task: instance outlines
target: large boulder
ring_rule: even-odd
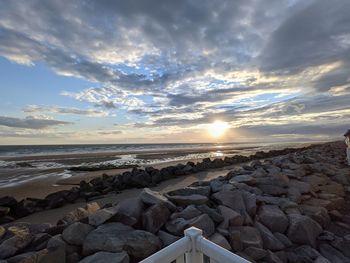
[[[188,223],[190,226],[194,226],[198,228],[203,230],[203,235],[206,237],[208,237],[212,235],[215,231],[215,225],[213,221],[208,215],[209,214],[204,214],[202,215],[201,215],[188,221]]]
[[[144,203],[148,205],[152,205],[160,203],[164,203],[168,208],[170,211],[174,211],[176,208],[176,206],[163,195],[148,188],[144,188],[142,192],[141,192],[139,196]]]
[[[125,263],[129,263],[129,257],[127,253],[123,252],[117,253],[106,252],[100,251],[102,252],[98,252],[90,256],[86,257],[80,261],[78,262],[81,263]]]
[[[206,196],[197,194],[192,194],[194,195],[184,196],[180,195],[176,196],[169,196],[169,200],[178,205],[183,206],[191,205],[191,204],[195,205],[199,205],[204,204],[208,202],[208,198]]]
[[[169,245],[180,239],[180,237],[176,236],[173,235],[161,230],[159,230],[157,236],[158,234],[158,236],[162,242],[163,246],[164,247]]]
[[[177,218],[167,222],[165,226],[166,230],[170,233],[176,236],[182,235],[183,234],[185,229],[189,227],[189,221],[184,219],[185,218]]]
[[[107,208],[101,209],[92,214],[88,216],[88,222],[89,224],[94,226],[98,226],[104,223],[113,217],[117,212],[117,208],[115,207],[109,207]]]
[[[203,213],[199,210],[193,205],[190,205],[186,207],[186,208],[179,212],[174,213],[171,215],[171,219],[182,218],[186,219],[190,219],[198,216],[202,214]]]
[[[239,227],[230,227],[229,231],[231,247],[235,250],[239,247],[240,247],[238,250],[244,249],[250,247],[264,248],[263,247],[263,242],[261,236],[259,232],[256,228],[248,226],[241,226]],[[237,247],[237,243],[239,243],[238,245]]]
[[[98,227],[98,228],[89,233],[84,242],[83,247],[83,254],[86,255],[99,251],[117,252],[121,252],[124,250],[130,255],[136,258],[143,258],[148,256],[152,254],[161,248],[161,242],[159,238],[153,234],[145,231],[140,230],[136,230],[129,226],[119,223],[108,223]]]
[[[319,246],[319,250],[321,254],[331,262],[334,263],[350,263],[350,259],[342,254],[340,251],[330,245],[326,244],[322,244]]]
[[[5,259],[14,255],[19,251],[24,249],[31,243],[34,238],[33,234],[27,229],[17,228],[13,227],[11,230],[10,226],[7,231],[12,233],[9,233],[11,237],[2,242],[0,246],[0,259]]]
[[[232,209],[222,205],[220,205],[219,204],[218,209],[220,213],[223,217],[224,218],[223,222],[219,225],[219,228],[227,229],[230,226],[242,226],[244,221],[242,216],[237,212],[233,210]]]
[[[277,232],[284,233],[286,230],[288,226],[289,222],[287,217],[284,213],[278,206],[274,205],[261,205],[258,211],[258,220],[271,230],[273,232]]]
[[[167,193],[168,195],[173,196],[188,196],[196,194],[199,195],[203,195],[208,197],[210,194],[211,190],[210,186],[199,186],[195,187],[187,187],[171,191]]]
[[[284,249],[285,247],[281,241],[277,238],[274,235],[268,228],[261,224],[257,222],[255,223],[255,227],[259,230],[261,237],[263,241],[263,246],[264,248],[269,250],[276,251]]]
[[[72,245],[82,245],[87,235],[95,228],[89,225],[78,222],[75,222],[67,227],[63,232],[62,235],[63,239],[68,243]]]
[[[95,212],[100,209],[100,206],[95,202],[91,202],[93,203],[89,203],[84,207],[86,208],[81,208],[81,207],[74,210],[65,215],[63,218],[58,221],[58,224],[69,224],[82,220]]]
[[[138,197],[134,198],[130,198],[123,200],[116,205],[116,212],[112,218],[108,221],[119,222],[131,226],[136,225],[140,222],[142,214],[145,208],[145,206],[141,199]]]
[[[320,234],[322,232],[322,228],[317,222],[306,216],[295,214],[290,214],[289,216],[288,214],[289,222],[289,227],[287,233],[288,238],[293,242],[299,244],[303,244],[310,245],[314,247],[316,246],[316,239]]]
[[[228,250],[232,250],[232,249],[229,243],[225,237],[219,233],[215,232],[217,233],[215,233],[209,237],[209,240],[214,243]]]
[[[142,224],[145,230],[152,233],[156,233],[167,221],[170,215],[170,211],[169,210],[164,203],[160,203],[152,206],[143,214],[142,219]]]

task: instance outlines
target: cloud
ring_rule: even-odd
[[[36,129],[44,129],[46,128],[55,126],[60,125],[73,124],[70,122],[63,121],[48,119],[40,119],[33,117],[29,116],[23,119],[19,118],[0,116],[0,126],[12,127],[15,128]]]
[[[90,88],[72,91],[62,91],[61,95],[91,104],[89,109],[55,106],[32,106],[24,108],[25,112],[43,112],[84,115],[96,117],[119,113],[126,114],[133,126],[142,129],[158,127],[162,129],[195,126],[221,119],[229,122],[236,128],[248,126],[271,125],[277,129],[291,128],[290,123],[301,128],[308,121],[316,127],[321,127],[323,121],[336,126],[348,121],[348,105],[350,90],[350,21],[348,13],[350,2],[346,0],[324,1],[257,1],[253,0],[217,1],[204,0],[199,4],[189,0],[144,1],[140,0],[120,1],[91,0],[87,1],[16,1],[4,0],[0,12],[0,55],[16,63],[30,65],[43,62],[58,74],[82,78],[91,82]],[[335,116],[332,123],[330,115]]]
[[[75,108],[69,107],[49,106],[30,105],[22,109],[23,112],[30,113],[35,113],[42,112],[49,113],[70,114],[80,115],[84,115],[92,117],[99,117],[108,116],[107,112],[103,111],[100,111],[92,109],[86,109],[86,110]]]

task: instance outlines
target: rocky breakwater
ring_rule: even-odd
[[[207,170],[214,169],[237,164],[274,156],[283,155],[300,151],[307,148],[287,148],[282,150],[273,150],[266,152],[258,152],[252,155],[248,156],[237,155],[230,157],[211,159],[207,158],[198,163],[190,162],[186,164],[179,164],[175,166],[169,166],[161,169],[157,169],[152,167],[147,167],[144,169],[134,168],[121,174],[111,175],[104,174],[102,177],[98,177],[91,180],[89,182],[81,181],[79,186],[71,188],[70,190],[64,190],[52,193],[47,196],[43,199],[33,198],[28,198],[18,201],[14,198],[10,196],[0,197],[0,224],[8,223],[36,212],[60,207],[67,204],[86,200],[91,201],[97,198],[101,198],[105,195],[110,194],[114,194],[125,189],[150,187],[155,186],[161,182],[170,179]]]
[[[191,226],[200,227],[207,238],[221,246],[236,253],[252,262],[283,263],[341,263],[350,262],[350,222],[348,197],[350,169],[344,165],[344,145],[336,143],[331,143],[310,149],[260,161],[255,161],[231,171],[225,176],[206,182],[197,182],[188,187],[169,192],[163,195],[146,188],[136,197],[100,208],[96,203],[92,203],[83,208],[76,209],[59,220],[55,226],[44,224],[9,223],[0,227],[0,263],[49,262],[83,262],[137,262],[181,238],[185,229]]]

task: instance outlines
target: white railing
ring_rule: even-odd
[[[210,263],[250,263],[250,262],[227,250],[208,240],[202,236],[202,230],[192,227],[185,230],[185,236],[179,240],[173,243],[161,250],[147,258],[141,261],[140,263],[170,263],[174,261],[177,263],[203,263],[203,254],[210,258]]]

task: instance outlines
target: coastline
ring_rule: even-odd
[[[117,159],[121,152],[98,152],[96,153],[82,153],[50,155],[37,155],[10,157],[0,157],[0,160],[17,162],[36,161],[57,161],[61,164],[67,165],[67,167],[61,168],[42,169],[24,168],[20,168],[16,173],[11,169],[0,168],[0,178],[7,183],[6,179],[15,180],[21,176],[25,176],[24,182],[14,182],[12,186],[0,187],[0,197],[9,195],[19,199],[23,199],[28,197],[35,198],[44,198],[49,194],[57,191],[68,190],[72,187],[78,185],[82,180],[89,181],[104,174],[113,175],[132,170],[130,169],[112,169],[93,171],[87,171],[75,172],[67,170],[71,165],[81,164],[89,161],[100,162]],[[188,149],[186,150],[176,149],[164,151],[157,150],[149,151],[143,151],[138,153],[144,158],[154,159],[161,158],[165,159],[163,162],[153,163],[139,165],[140,170],[150,166],[159,169],[169,166],[180,164],[185,164],[188,162],[198,162],[203,159],[200,154],[220,150],[219,154],[213,158],[219,158],[223,159],[226,156],[233,156],[236,154],[247,156],[254,154],[258,151],[263,150],[267,151],[277,149],[282,150],[285,146],[292,147],[304,147],[318,143],[286,143],[284,144],[268,145],[264,147],[258,146],[247,146],[243,147],[239,145],[232,147],[223,148],[211,147],[204,149]],[[192,153],[199,154],[198,158],[193,158],[181,159],[181,156]],[[135,150],[121,153],[124,155],[135,153]],[[172,160],[175,156],[180,156],[177,160]]]

